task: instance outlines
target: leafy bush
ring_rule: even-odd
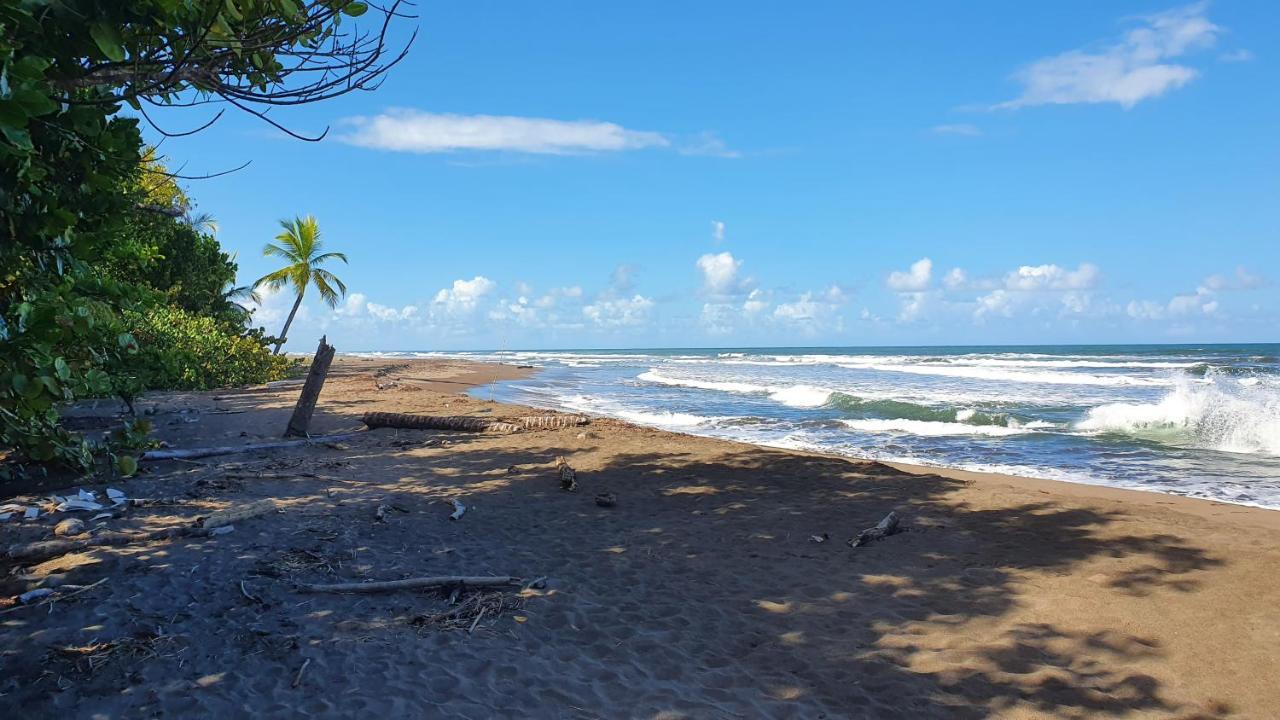
[[[146,388],[204,390],[219,387],[260,383],[279,379],[287,375],[294,362],[283,356],[272,355],[260,330],[237,335],[211,317],[198,315],[173,307],[160,307],[126,312],[125,319],[140,344],[132,367]]]

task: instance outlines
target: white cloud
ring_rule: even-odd
[[[650,299],[638,294],[628,298],[600,298],[593,303],[583,307],[582,312],[585,317],[598,326],[607,327],[638,326],[646,322],[655,303]]]
[[[703,285],[705,292],[714,295],[731,295],[740,292],[744,289],[737,277],[743,261],[737,260],[730,252],[726,251],[718,254],[704,254],[697,260],[696,265],[703,275]]]
[[[1028,291],[1051,290],[1073,290],[1092,289],[1099,279],[1099,269],[1090,263],[1081,263],[1075,271],[1069,271],[1054,264],[1048,264],[1036,266],[1022,266],[1006,275],[1005,286],[1011,290]]]
[[[680,144],[677,150],[681,155],[698,156],[707,156],[725,158],[739,158],[741,153],[728,147],[725,142],[713,133],[703,132],[690,140]]]
[[[932,134],[977,137],[983,134],[981,129],[974,125],[961,123],[962,124],[942,124],[934,126],[931,130]]]
[[[670,141],[661,133],[632,130],[613,123],[590,120],[568,121],[540,118],[509,116],[440,114],[402,108],[393,108],[373,117],[359,116],[344,120],[352,129],[335,137],[339,141],[362,147],[404,152],[431,153],[466,151],[507,151],[540,154],[564,154],[629,150],[670,145]]]
[[[1214,274],[1205,279],[1203,286],[1212,291],[1249,290],[1264,287],[1267,283],[1267,279],[1243,266],[1238,266],[1235,271],[1234,276],[1228,276],[1221,274]]]
[[[943,284],[947,289],[952,290],[962,289],[968,285],[968,274],[962,269],[957,267],[950,270],[943,279]]]
[[[433,300],[433,309],[449,315],[458,315],[470,313],[475,309],[480,299],[492,291],[497,287],[496,283],[483,276],[478,275],[470,280],[456,279],[450,288],[440,289]]]
[[[910,293],[904,293],[900,295],[902,303],[898,315],[898,321],[908,323],[920,319],[923,315],[926,309],[929,294],[925,292],[912,292]]]
[[[1255,54],[1245,48],[1227,52],[1219,56],[1219,60],[1222,62],[1232,63],[1249,62],[1255,59]]]
[[[269,332],[278,332],[281,328],[274,325],[282,326],[292,309],[296,296],[290,287],[283,287],[275,289],[265,286],[258,290],[260,299],[254,314],[254,322],[265,326]],[[299,308],[294,318],[295,325],[307,320],[310,315],[307,304],[303,303]]]
[[[712,237],[715,242],[718,243],[723,241],[725,236],[725,222],[717,220],[711,222],[712,232]]]
[[[1035,61],[1018,72],[1014,77],[1024,85],[1022,94],[1016,99],[998,104],[995,108],[1010,109],[1046,104],[1116,103],[1127,109],[1146,99],[1153,98],[1184,85],[1197,76],[1197,71],[1190,67],[1166,61],[1183,55],[1192,50],[1212,46],[1222,30],[1205,17],[1207,3],[1202,2],[1139,18],[1139,25],[1128,32],[1119,41],[1097,48],[1074,50]]]
[[[1011,293],[1003,289],[998,289],[977,298],[977,306],[974,312],[975,320],[980,321],[989,316],[995,316],[1012,317],[1014,306],[1017,300]]]
[[[908,271],[892,271],[887,278],[887,284],[891,289],[901,292],[915,292],[925,290],[930,282],[932,270],[932,260],[926,257],[914,262]]]
[[[743,304],[742,309],[745,315],[752,317],[760,315],[768,309],[770,303],[765,292],[757,288],[752,290]]]
[[[366,307],[369,314],[376,319],[385,321],[408,320],[412,320],[417,316],[418,308],[413,305],[408,305],[398,310],[395,308],[370,302]]]

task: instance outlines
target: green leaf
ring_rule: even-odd
[[[128,455],[122,455],[117,457],[116,462],[116,468],[123,477],[129,477],[137,473],[138,467],[138,463],[135,457]]]
[[[55,371],[59,379],[63,381],[69,380],[71,376],[71,369],[63,358],[60,357],[55,359],[54,364]]]
[[[29,116],[40,116],[56,111],[60,106],[42,92],[28,88],[24,88],[14,92],[11,99],[22,107]]]
[[[29,379],[24,374],[15,374],[10,381],[15,394],[21,396],[26,394],[30,385]]]
[[[368,9],[367,3],[362,2],[352,2],[343,7],[342,13],[350,17],[358,17],[364,14]]]
[[[117,29],[104,23],[96,23],[90,26],[90,34],[98,47],[107,58],[116,62],[121,62],[126,58],[122,40]]]

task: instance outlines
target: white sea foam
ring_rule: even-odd
[[[844,368],[985,380],[1000,382],[1012,382],[1063,385],[1121,386],[1166,386],[1174,384],[1175,379],[1160,377],[1137,377],[1130,375],[1098,375],[1082,373],[1055,371],[1016,370],[984,367],[921,363],[896,365],[880,363],[842,364]]]
[[[694,378],[673,378],[652,369],[637,376],[639,380],[663,385],[711,390],[742,394],[765,394],[775,401],[789,406],[799,408],[818,407],[828,402],[833,390],[807,385],[798,385],[778,387],[728,381],[713,381]]]
[[[1230,452],[1280,456],[1280,389],[1220,377],[1203,383],[1181,382],[1156,403],[1112,403],[1093,408],[1075,427],[1081,431],[1122,433]]]
[[[972,425],[960,422],[950,422],[897,419],[860,419],[856,420],[846,419],[839,422],[854,430],[872,433],[886,433],[895,432],[927,437],[933,437],[963,435],[976,435],[993,437],[1025,434],[1034,430],[1024,427],[1009,427],[994,425]]]

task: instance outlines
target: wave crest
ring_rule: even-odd
[[[1280,456],[1280,389],[1272,385],[1223,379],[1205,383],[1180,383],[1156,403],[1113,403],[1090,409],[1085,418],[1076,424],[1076,429],[1089,432],[1125,434],[1151,440],[1239,453]]]

